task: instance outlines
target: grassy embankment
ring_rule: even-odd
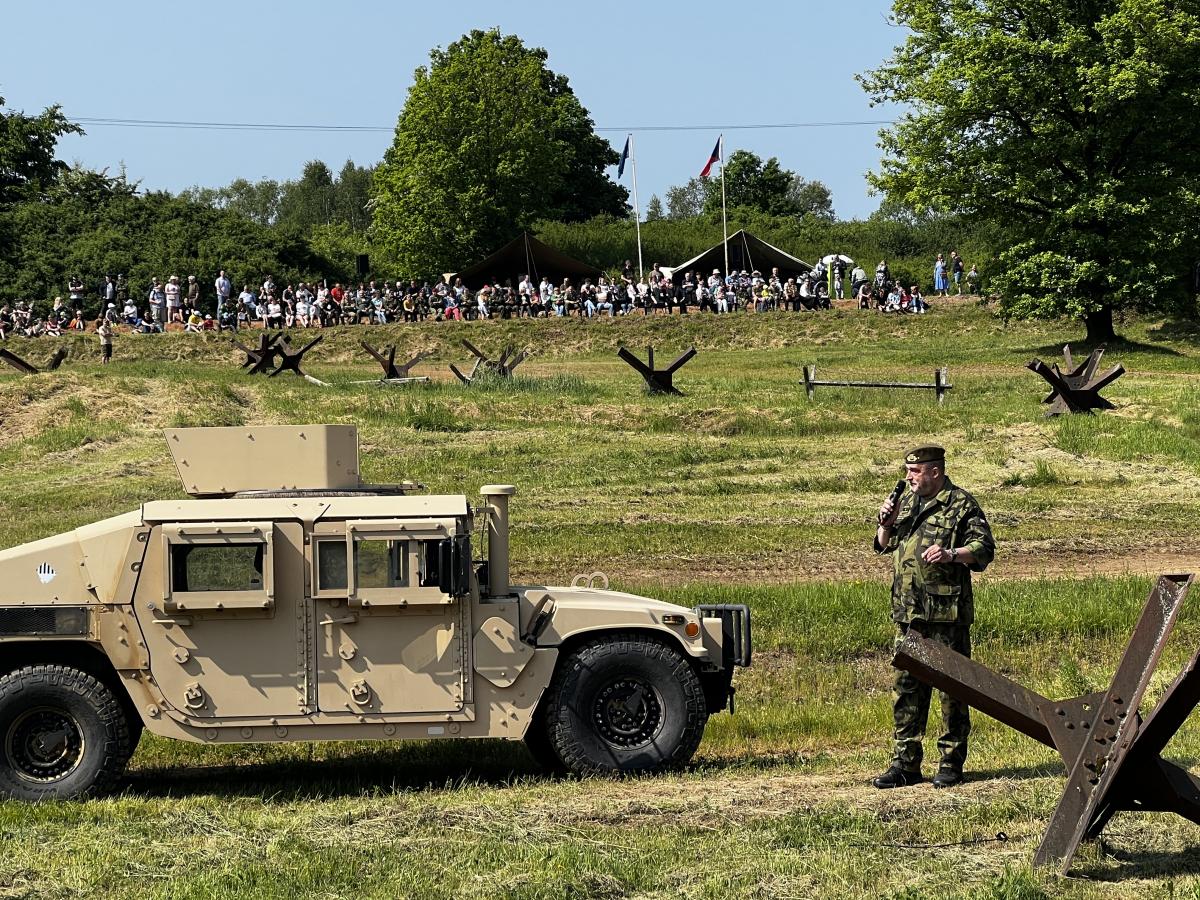
[[[332,331],[311,355],[310,372],[337,385],[326,390],[292,378],[246,379],[227,343],[195,336],[119,337],[113,366],[96,365],[94,338],[77,342],[62,372],[28,378],[0,374],[0,546],[26,541],[180,492],[158,431],[163,425],[341,421],[359,424],[367,479],[417,478],[435,492],[471,492],[484,482],[515,481],[514,576],[561,583],[579,571],[606,570],[616,585],[683,602],[750,602],[755,614],[758,661],[739,678],[738,715],[713,718],[692,772],[653,780],[558,782],[536,778],[519,748],[501,744],[208,748],[144,739],[125,789],[116,799],[36,808],[0,803],[0,896],[796,896],[1137,896],[1198,895],[1195,826],[1167,816],[1117,817],[1106,846],[1084,852],[1077,871],[1120,884],[1061,880],[1027,868],[1062,784],[1062,768],[1050,751],[978,715],[968,786],[936,796],[927,786],[880,795],[864,782],[886,764],[889,675],[885,567],[868,549],[871,514],[894,481],[903,448],[931,439],[949,447],[951,474],[980,498],[992,518],[1002,555],[979,583],[978,657],[1047,695],[1074,695],[1105,685],[1154,572],[1193,570],[1200,559],[1200,382],[1194,331],[1172,323],[1128,322],[1126,342],[1108,352],[1130,372],[1106,391],[1120,409],[1094,418],[1041,419],[1041,381],[1020,367],[1031,357],[1056,358],[1069,325],[1002,326],[985,310],[964,306],[906,320],[854,313],[658,321],[494,323]],[[361,337],[435,351],[432,386],[389,389],[343,383],[377,372],[356,345]],[[490,351],[516,339],[538,350],[515,382],[463,388],[446,380],[445,361],[463,361],[462,335]],[[820,389],[811,404],[797,384],[802,363],[816,363],[819,376],[928,381],[935,365],[948,365],[955,388],[940,410],[929,393]],[[693,342],[702,353],[676,376],[685,398],[652,398],[613,353],[619,341],[666,360]],[[1188,611],[1154,689],[1161,690],[1200,638],[1200,616]],[[1188,726],[1168,753],[1190,765],[1200,756],[1200,729]],[[11,344],[33,360],[49,354],[49,344]],[[1001,832],[1010,841],[961,844]]]

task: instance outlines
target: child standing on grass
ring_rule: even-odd
[[[100,342],[102,355],[102,362],[106,365],[111,361],[113,344],[113,325],[106,319],[102,319],[97,329],[97,334]]]

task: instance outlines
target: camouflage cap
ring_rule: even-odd
[[[907,452],[904,459],[906,464],[910,464],[931,463],[935,462],[939,463],[944,462],[945,451],[942,447],[934,445],[915,447]]]

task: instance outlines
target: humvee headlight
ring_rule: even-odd
[[[679,625],[684,624],[685,620],[684,616],[676,614],[667,614],[662,617],[662,623],[669,625]]]

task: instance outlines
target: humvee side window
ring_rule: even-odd
[[[163,573],[163,596],[167,612],[199,611],[270,610],[274,605],[273,548],[274,525],[269,522],[188,522],[162,525]]]
[[[322,592],[345,590],[348,584],[347,575],[347,556],[345,539],[337,538],[316,541],[317,553],[317,572],[318,590]]]
[[[356,584],[359,588],[369,589],[407,587],[409,583],[409,546],[407,541],[379,540],[355,540],[354,545]]]
[[[345,522],[346,549],[349,562],[347,597],[352,607],[383,607],[438,606],[451,604],[469,591],[469,585],[449,587],[447,583],[447,548],[460,526],[454,519],[377,519]],[[312,557],[319,569],[325,558],[321,543],[332,538],[336,523],[323,523],[321,537]],[[328,590],[319,571],[316,579],[317,593],[330,598],[336,595],[331,585]]]
[[[263,590],[263,572],[264,544],[256,542],[244,544],[176,544],[171,546],[171,584],[173,592],[234,592]]]

